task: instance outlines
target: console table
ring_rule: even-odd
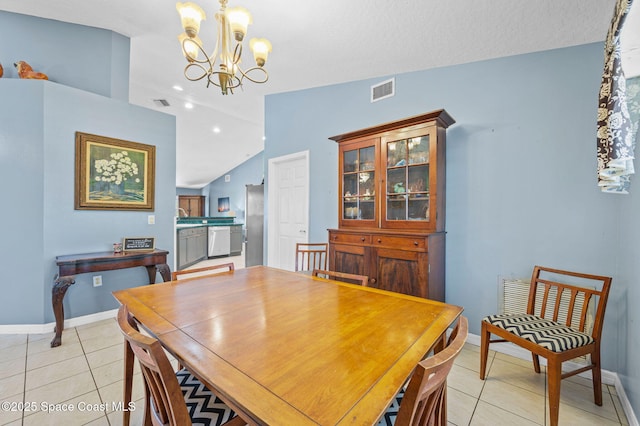
[[[155,284],[156,272],[160,273],[164,281],[171,281],[171,272],[166,260],[168,251],[156,249],[148,251],[115,253],[111,252],[103,252],[57,256],[56,263],[59,269],[58,273],[54,279],[54,283],[52,291],[52,305],[56,323],[55,330],[55,335],[51,343],[51,347],[61,346],[61,337],[64,326],[64,313],[63,300],[69,286],[75,283],[74,275],[78,274],[121,269],[143,266],[147,269],[150,284]]]

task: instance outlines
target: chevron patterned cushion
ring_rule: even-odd
[[[192,420],[192,424],[196,425],[219,426],[234,417],[235,413],[193,375],[187,369],[182,369],[176,373],[177,378],[186,402],[189,413]]]
[[[376,426],[394,426],[395,422],[402,400],[404,396],[404,389],[402,389],[395,397],[390,405],[384,414],[380,419]]]
[[[556,322],[533,315],[525,314],[499,314],[485,317],[483,320],[493,325],[506,330],[515,335],[537,344],[545,348],[554,352],[561,352],[594,343],[594,339],[589,335],[575,330],[560,323]]]

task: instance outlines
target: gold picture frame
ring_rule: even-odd
[[[75,177],[75,210],[133,210],[154,211],[155,170],[155,146],[80,132],[76,132]]]

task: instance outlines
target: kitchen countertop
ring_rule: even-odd
[[[176,224],[176,229],[190,228],[197,227],[222,226],[241,226],[244,224],[235,222],[235,218],[231,217],[188,217],[184,218],[178,218]]]

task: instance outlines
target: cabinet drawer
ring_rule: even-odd
[[[207,233],[207,228],[203,226],[203,227],[197,226],[199,227],[194,227],[178,229],[178,233],[179,237],[190,237],[196,235],[203,235]]]
[[[335,233],[330,233],[330,241],[333,243],[359,244],[371,244],[371,235],[365,234],[357,234]]]
[[[374,246],[381,246],[405,250],[427,250],[427,240],[423,237],[404,237],[396,236],[376,235],[372,235],[372,242]]]

